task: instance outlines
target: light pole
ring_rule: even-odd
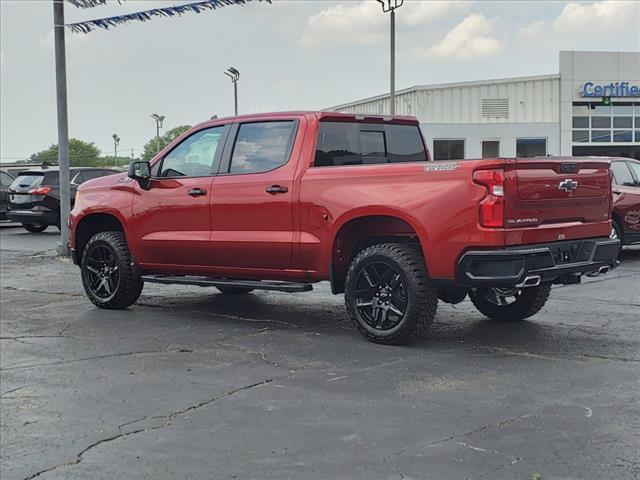
[[[226,75],[232,80],[234,88],[234,106],[235,116],[239,115],[238,114],[238,104],[237,83],[240,76],[240,72],[233,67],[229,67],[224,73]]]
[[[160,150],[160,128],[162,128],[163,122],[165,118],[165,116],[160,115],[153,113],[155,114],[151,114],[151,118],[155,119],[156,125],[156,136],[157,150],[157,154]]]
[[[69,256],[69,250],[68,244],[69,240],[68,218],[70,213],[70,179],[67,101],[66,61],[65,42],[64,0],[53,0],[55,62],[56,76],[57,118],[58,140],[59,151],[58,155],[60,194],[60,243],[58,247],[58,253],[62,256]]]
[[[382,5],[383,13],[390,13],[390,114],[395,115],[395,10],[403,5],[404,0],[376,0]]]
[[[114,163],[115,161],[114,165],[116,166],[118,165],[117,148],[120,142],[120,139],[117,134],[113,133],[112,137],[114,141],[114,159],[115,157]]]

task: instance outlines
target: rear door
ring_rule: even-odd
[[[213,226],[212,245],[216,266],[236,268],[285,269],[290,266],[294,238],[293,215],[293,203],[294,199],[293,182],[298,156],[302,145],[303,123],[300,118],[283,117],[279,119],[245,121],[235,124],[230,134],[222,164],[214,185],[211,200],[211,209]]]
[[[545,240],[561,240],[570,235],[597,236],[609,236],[609,227],[611,186],[608,160],[591,158],[563,158],[540,157],[536,158],[519,158],[507,161],[505,173],[505,229],[537,227],[539,232],[564,226],[581,226],[582,228],[567,229],[569,233],[560,232],[557,238],[545,238]]]

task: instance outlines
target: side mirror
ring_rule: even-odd
[[[135,161],[129,163],[128,170],[128,177],[133,179],[137,181],[142,189],[149,190],[150,186],[150,179],[151,175],[150,166],[149,162],[143,161]]]

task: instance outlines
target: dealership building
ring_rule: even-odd
[[[564,51],[559,54],[559,74],[416,86],[398,91],[396,95],[396,114],[417,116],[434,160],[475,158],[553,155],[565,155],[626,156],[640,159],[640,52],[590,52]],[[337,106],[331,110],[363,114],[385,114],[389,112],[389,93]]]

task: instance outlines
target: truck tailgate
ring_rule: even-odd
[[[519,158],[507,161],[505,172],[505,203],[504,226],[506,230],[533,227],[540,233],[549,230],[548,240],[568,239],[590,236],[606,236],[610,233],[608,223],[611,207],[611,183],[608,159],[563,157],[565,158],[543,157],[545,158]],[[507,239],[512,238],[515,242],[523,239],[507,235]]]

